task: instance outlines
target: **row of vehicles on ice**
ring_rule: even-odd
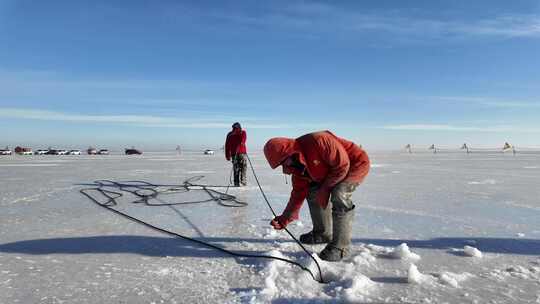
[[[41,149],[34,151],[30,148],[22,147],[18,146],[13,151],[7,147],[4,149],[0,149],[0,155],[12,155],[14,151],[14,153],[21,155],[80,155],[82,154],[81,150],[77,149],[68,150],[62,149],[51,149],[53,148],[45,149]],[[97,149],[90,146],[85,152],[89,155],[109,155],[109,149]],[[125,155],[141,155],[143,151],[133,148],[125,148]]]
[[[50,148],[46,149],[41,149],[34,151],[30,148],[17,146],[14,150],[14,153],[21,155],[80,155],[82,154],[81,150],[77,149],[68,150],[62,149],[54,149]],[[89,155],[108,155],[110,150],[104,149],[97,149],[93,147],[89,147],[85,152]],[[143,151],[133,148],[125,148],[125,155],[141,155]],[[7,147],[4,149],[0,149],[0,155],[12,155],[13,151]],[[205,149],[202,154],[209,155],[214,155],[214,150],[210,149]],[[182,154],[179,145],[176,149],[178,154]]]

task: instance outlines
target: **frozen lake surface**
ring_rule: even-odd
[[[228,186],[232,167],[220,153],[208,156],[198,152],[179,155],[172,153],[146,153],[141,156],[110,155],[102,156],[0,156],[0,303],[324,303],[339,302],[362,303],[540,303],[540,154],[468,154],[463,153],[419,154],[371,152],[372,168],[366,180],[354,194],[357,209],[354,226],[352,256],[339,263],[319,261],[327,284],[317,283],[301,268],[276,260],[234,257],[202,245],[161,233],[102,208],[80,193],[81,189],[92,188],[97,180],[165,185],[146,192],[164,191],[193,177],[204,176],[198,184]],[[228,189],[228,193],[247,203],[243,208],[225,207],[213,201],[196,203],[210,198],[205,191],[171,191],[160,193],[145,204],[134,194],[109,184],[108,190],[121,193],[114,208],[159,227],[239,253],[278,256],[293,260],[317,272],[314,262],[286,233],[272,230],[268,223],[273,218],[250,171],[247,187]],[[290,193],[290,183],[279,170],[271,170],[261,154],[251,154],[251,159],[264,191],[275,210],[281,213]],[[296,237],[312,228],[306,203],[299,220],[289,226]],[[108,200],[93,190],[92,195],[103,202]],[[306,247],[317,254],[323,245]]]

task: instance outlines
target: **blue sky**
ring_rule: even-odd
[[[112,149],[133,146],[149,149],[174,149],[178,143],[187,148],[220,148],[233,122],[238,121],[248,130],[248,146],[258,150],[270,136],[295,137],[314,130],[329,129],[370,149],[398,149],[409,143],[420,148],[433,144],[455,148],[466,142],[472,147],[500,147],[506,140],[517,146],[540,146],[540,1],[172,1],[46,1],[0,0],[0,129],[0,145],[58,146],[86,148],[89,144]]]

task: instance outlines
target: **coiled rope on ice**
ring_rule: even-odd
[[[246,207],[248,203],[240,201],[233,195],[227,193],[230,186],[210,185],[198,184],[194,183],[205,176],[196,176],[188,179],[179,185],[154,184],[144,181],[129,181],[117,182],[109,180],[99,180],[95,181],[93,187],[85,188],[80,190],[81,193],[97,205],[125,218],[165,234],[193,242],[225,253],[235,257],[248,258],[257,258],[279,260],[296,266],[309,273],[314,280],[320,283],[325,283],[322,277],[322,272],[319,264],[309,251],[295,238],[289,230],[284,229],[290,236],[313,260],[317,266],[319,274],[319,278],[307,267],[295,261],[275,256],[238,253],[218,246],[165,229],[159,227],[137,218],[114,208],[118,204],[117,200],[123,196],[123,192],[131,193],[140,199],[131,203],[142,203],[149,206],[165,206],[182,205],[215,202],[224,207]],[[157,199],[158,194],[187,192],[196,190],[203,191],[208,194],[210,198],[206,200],[172,203],[151,203],[150,199]],[[250,159],[248,155],[248,160],[259,188],[267,204],[274,216],[277,215],[271,206],[260,184]],[[100,202],[92,193],[101,195],[106,201]],[[226,192],[218,191],[212,188],[227,188]],[[105,188],[117,188],[119,191],[112,191]],[[159,188],[165,188],[160,191]]]

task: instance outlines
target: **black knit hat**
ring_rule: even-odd
[[[235,122],[232,126],[232,128],[237,128],[241,129],[241,126],[239,122]]]

